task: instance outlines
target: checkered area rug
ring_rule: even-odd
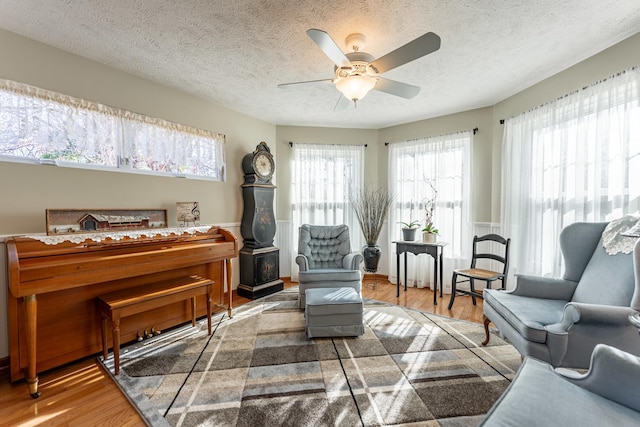
[[[223,314],[214,317],[214,333],[208,337],[204,319],[196,327],[184,326],[122,349],[120,374],[113,378],[150,426],[377,426],[388,425],[475,426],[509,384],[520,364],[520,356],[512,346],[494,335],[488,347],[478,346],[485,336],[481,325],[439,316],[372,300],[365,300],[365,335],[353,338],[306,339],[304,327],[304,313],[297,308],[297,288],[291,288],[239,307],[231,319]],[[113,374],[112,355],[103,364]]]

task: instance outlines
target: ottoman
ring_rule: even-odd
[[[314,288],[305,290],[306,296],[305,314],[306,322],[306,333],[308,338],[321,337],[356,336],[364,334],[363,317],[363,301],[359,294],[352,287],[342,287],[340,288]]]

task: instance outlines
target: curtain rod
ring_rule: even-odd
[[[310,144],[310,143],[307,145],[332,145],[351,146],[359,146],[363,145],[365,148],[369,145],[367,144]],[[290,148],[291,147],[292,147],[294,143],[291,141],[289,141]],[[304,143],[298,143],[296,144],[300,144],[304,145]]]
[[[549,104],[563,99],[569,96],[579,93],[592,87],[601,84],[610,79],[618,77],[628,72],[634,71],[640,67],[640,65],[636,65],[621,71],[613,74],[607,77],[582,87],[582,88],[568,93],[564,95],[558,97],[553,100],[544,103],[530,109],[525,112],[530,112]],[[505,122],[505,119],[500,119],[499,122],[503,126]],[[523,112],[509,118],[513,118],[525,113]]]
[[[474,136],[480,130],[478,129],[480,128],[476,127],[472,129]],[[465,132],[463,131],[458,131],[460,132],[455,132],[450,134],[438,135],[436,136],[441,136],[454,134],[456,133]],[[415,141],[419,139],[425,139],[423,138],[415,138],[417,139],[407,140],[410,141]],[[387,146],[391,144],[390,142],[385,142],[384,145]],[[407,141],[402,141],[405,142]]]

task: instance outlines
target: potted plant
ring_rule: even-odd
[[[363,186],[364,187],[351,193],[349,199],[351,205],[355,213],[366,243],[362,250],[362,254],[364,258],[365,270],[372,272],[377,271],[381,253],[380,247],[376,245],[378,239],[392,199],[387,188],[379,187]]]
[[[404,241],[414,241],[417,228],[420,224],[420,222],[416,220],[413,220],[408,223],[404,222],[399,222],[400,225],[401,223],[404,227],[402,228],[403,238]]]
[[[434,243],[436,240],[437,236],[439,233],[438,229],[434,227],[433,223],[429,223],[422,231],[423,235],[423,242],[426,243]]]
[[[434,211],[436,203],[437,195],[437,191],[431,181],[427,179],[427,182],[431,189],[431,196],[426,198],[423,200],[425,211],[425,226],[422,230],[423,238],[423,243],[434,243],[439,233],[438,229],[435,226],[433,221],[434,219]]]

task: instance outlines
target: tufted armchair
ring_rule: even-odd
[[[346,225],[328,226],[320,226],[304,224],[299,229],[299,235],[298,254],[295,260],[299,267],[299,308],[305,308],[305,290],[312,288],[324,288],[351,287],[361,294],[361,275],[359,266],[363,259],[360,253],[351,253],[349,230]]]
[[[602,234],[608,223],[576,223],[566,227],[560,234],[560,245],[565,263],[565,270],[562,278],[539,277],[527,275],[518,275],[515,289],[508,291],[484,289],[484,310],[486,339],[483,345],[489,342],[488,324],[492,321],[499,330],[517,349],[524,356],[530,356],[549,363],[555,367],[588,368],[593,349],[599,343],[607,344],[640,356],[640,342],[637,329],[628,321],[629,315],[640,309],[640,243],[636,243],[632,253],[609,255],[603,246]]]

